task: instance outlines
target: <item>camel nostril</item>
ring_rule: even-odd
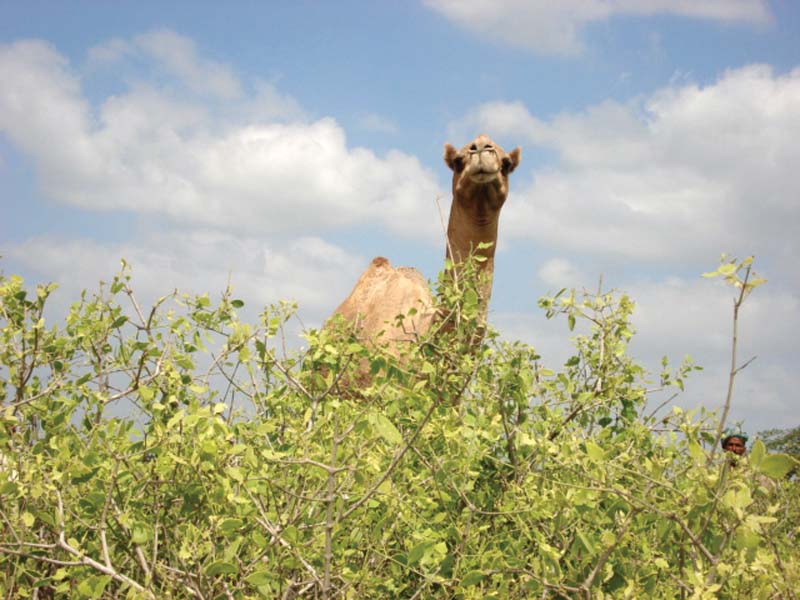
[[[477,147],[476,144],[472,144],[470,147],[470,150],[473,151],[477,151]]]

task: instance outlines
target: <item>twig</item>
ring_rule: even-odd
[[[734,300],[733,311],[731,354],[731,365],[728,382],[728,387],[722,415],[718,425],[715,441],[709,456],[709,463],[713,460],[722,437],[730,407],[733,394],[734,382],[736,376],[739,370],[736,365],[737,359],[738,329],[738,317],[740,308],[745,298],[748,287],[748,281],[751,270],[751,266],[749,263],[746,268],[738,297]]]
[[[599,572],[608,560],[614,550],[622,540],[626,533],[635,515],[639,513],[643,509],[634,507],[629,511],[625,521],[622,526],[616,538],[603,552],[598,559],[592,570],[581,585],[588,598],[592,583]],[[645,496],[649,491],[649,485],[645,492]]]
[[[678,393],[674,393],[669,397],[657,406],[644,420],[647,421],[655,417],[655,416],[661,409],[678,396]],[[652,391],[658,391],[664,388],[660,388]],[[646,393],[650,393],[651,390],[647,390]]]
[[[325,534],[324,567],[324,573],[322,594],[325,600],[329,598],[331,583],[332,541],[333,529],[335,525],[334,514],[336,463],[338,444],[337,431],[337,421],[334,414],[333,431],[331,449],[331,468],[328,472],[327,485]]]
[[[427,412],[419,424],[414,432],[400,451],[396,453],[392,461],[384,473],[367,491],[364,495],[341,515],[340,520],[344,520],[351,514],[369,500],[375,492],[390,476],[405,454],[415,441],[432,416],[435,409],[440,405],[442,399],[441,395],[436,401],[432,402]],[[469,380],[468,379],[461,391],[462,394]]]
[[[87,556],[69,544],[65,538],[65,527],[63,501],[60,492],[56,489],[56,493],[58,502],[57,509],[59,532],[57,546],[79,559],[77,564],[82,564],[93,568],[107,575],[120,582],[128,585],[152,599],[155,600],[156,596],[149,590],[137,582],[123,574],[116,571],[112,566],[103,564]],[[51,562],[46,559],[45,562]]]
[[[100,528],[99,532],[103,557],[106,566],[111,570],[112,566],[108,546],[106,533],[107,527],[107,523],[108,509],[112,501],[112,495],[116,481],[116,477],[119,465],[119,461],[115,459],[111,475],[107,493],[100,520]]]

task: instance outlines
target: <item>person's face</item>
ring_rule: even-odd
[[[745,453],[745,445],[743,440],[737,437],[730,437],[727,441],[723,447],[724,450],[735,454],[740,456]]]

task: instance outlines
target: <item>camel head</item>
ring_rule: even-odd
[[[453,198],[447,232],[448,241],[447,256],[459,264],[473,250],[487,258],[481,267],[492,271],[500,211],[507,198],[509,174],[519,165],[522,151],[518,148],[508,153],[486,136],[480,135],[458,151],[449,144],[445,144],[444,160],[453,172]],[[478,249],[481,244],[487,247]]]
[[[458,151],[451,144],[445,144],[444,160],[453,172],[453,202],[475,202],[483,199],[488,206],[482,208],[498,213],[508,195],[508,176],[518,166],[521,156],[521,149],[517,148],[507,153],[486,135],[480,135]]]

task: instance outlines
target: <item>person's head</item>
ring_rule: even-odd
[[[747,435],[741,432],[727,432],[721,443],[723,450],[740,456],[745,454],[746,450]]]

